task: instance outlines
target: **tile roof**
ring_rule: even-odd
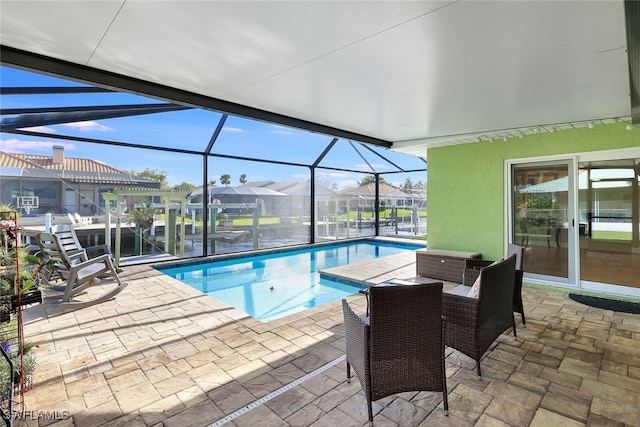
[[[52,156],[27,154],[21,154],[0,152],[0,166],[11,167],[34,168],[53,170],[80,171],[85,172],[95,172],[124,173],[119,170],[102,163],[89,159],[82,158],[64,157],[63,163],[54,165]]]
[[[64,179],[77,182],[113,183],[124,184],[155,184],[155,181],[130,174],[94,160],[82,158],[64,157],[63,163],[53,164],[53,156],[10,153],[0,151],[0,168],[12,168],[16,170],[22,169],[17,176],[24,176],[26,171],[30,177]]]

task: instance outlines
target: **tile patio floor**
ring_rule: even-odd
[[[54,411],[69,418],[61,420],[26,420],[15,425],[96,426],[198,426],[221,425],[228,415],[235,417],[226,426],[362,426],[367,424],[365,397],[357,380],[346,384],[344,360],[344,339],[340,301],[333,302],[265,325],[144,265],[126,267],[122,276],[130,285],[114,299],[97,306],[63,314],[46,305],[33,306],[24,312],[26,338],[34,344],[40,365],[34,377],[34,388],[24,394],[26,411]],[[568,299],[566,293],[527,287],[523,291],[528,328],[518,325],[518,341],[504,334],[482,362],[483,381],[477,380],[472,360],[447,349],[447,367],[450,413],[445,419],[439,393],[406,393],[383,399],[374,404],[375,426],[640,426],[640,316],[589,308]],[[361,277],[375,284],[392,277],[409,278],[415,275],[415,264],[402,255],[380,261],[347,266],[339,269],[338,275]],[[365,297],[357,294],[349,298],[350,303],[364,313]],[[273,397],[269,394],[288,385],[287,390]],[[236,417],[237,411],[248,405],[253,408]]]

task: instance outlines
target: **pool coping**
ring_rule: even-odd
[[[159,271],[178,266],[182,266],[202,264],[217,261],[223,261],[249,257],[294,251],[302,249],[355,243],[363,241],[369,241],[384,242],[412,246],[416,246],[416,250],[427,246],[423,241],[412,239],[391,237],[375,236],[369,236],[350,239],[345,239],[337,241],[325,241],[321,242],[287,246],[274,248],[267,248],[255,250],[223,254],[212,255],[205,257],[177,259],[158,262],[151,264],[151,267]]]

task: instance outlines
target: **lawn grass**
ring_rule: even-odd
[[[593,230],[591,239],[596,240],[604,240],[625,241],[630,242],[632,239],[632,233],[624,231],[605,231]]]
[[[239,218],[233,218],[233,226],[253,226],[253,217],[241,217]],[[278,224],[280,223],[280,217],[272,217],[260,216],[259,219],[259,225],[263,225]]]
[[[229,220],[233,221],[233,226],[241,227],[252,226],[253,224],[253,216],[243,216],[241,217],[230,217]],[[281,217],[277,216],[259,216],[259,225],[268,225],[281,223]],[[343,221],[349,219],[353,221],[357,221],[357,213],[354,211],[347,214],[339,215],[338,220]],[[399,218],[405,217],[406,218],[410,217],[411,211],[407,209],[398,209],[397,216]],[[380,218],[391,218],[391,209],[380,210]],[[361,212],[361,218],[366,220],[375,218],[373,212]],[[195,222],[196,227],[202,227],[203,223],[199,218]],[[160,221],[164,221],[164,214],[159,214],[155,217]],[[188,216],[185,220],[185,224],[191,225],[193,221]],[[426,240],[426,236],[417,236],[418,239]],[[421,211],[420,214],[422,216],[426,215],[426,212]],[[287,219],[293,219],[293,217],[287,217]]]
[[[348,213],[342,214],[338,216],[339,220],[357,220],[358,211],[351,211]],[[397,218],[407,218],[411,217],[412,213],[411,209],[406,209],[398,208],[396,214]],[[380,218],[392,218],[392,209],[380,209],[379,214]],[[374,219],[374,212],[370,211],[361,211],[360,215],[362,219]],[[421,209],[423,210],[418,211],[418,215],[423,217],[426,216],[426,209]]]

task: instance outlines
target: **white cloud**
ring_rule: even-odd
[[[81,122],[76,122],[63,124],[63,126],[71,127],[79,130],[84,132],[93,131],[113,131],[114,129],[108,127],[100,124],[94,121],[79,121]]]
[[[239,133],[243,133],[245,131],[241,128],[233,127],[223,127],[222,131]]]
[[[315,175],[317,176],[315,177],[324,179],[327,178],[342,178],[347,177],[352,175],[352,174],[348,172],[336,171],[328,171],[326,172],[320,172]]]
[[[338,191],[343,190],[347,188],[351,188],[358,187],[358,181],[352,180],[344,180],[346,181],[341,181],[337,183],[337,189]]]
[[[35,141],[30,141],[13,138],[14,139],[0,140],[0,147],[2,151],[15,153],[40,152],[49,156],[52,152],[52,148],[54,145],[59,146],[63,146],[65,150],[74,150],[75,148],[74,144],[67,143]]]
[[[286,135],[292,135],[295,133],[289,128],[288,128],[281,126],[273,125],[272,130],[268,131],[273,134]]]
[[[52,134],[56,133],[55,129],[49,127],[43,126],[38,126],[34,127],[23,128],[21,129],[36,132]]]
[[[366,164],[356,164],[355,167],[357,170],[366,172],[370,173],[372,168],[376,170],[380,170],[384,169],[387,165],[379,164],[371,164],[371,166],[370,166]]]

